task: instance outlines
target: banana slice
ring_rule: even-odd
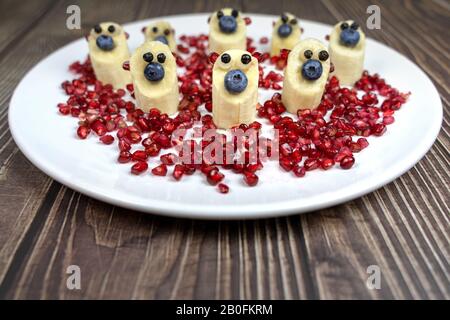
[[[288,111],[295,114],[299,109],[315,108],[320,104],[329,73],[330,65],[330,61],[326,46],[316,39],[305,39],[298,43],[289,54],[287,65],[284,74],[284,78],[282,96],[282,101]]]
[[[124,88],[127,84],[131,83],[130,73],[122,68],[123,62],[129,60],[130,55],[127,43],[126,35],[121,26],[113,22],[105,22],[97,25],[92,29],[88,37],[89,54],[96,78],[104,84],[111,84],[115,89]]]
[[[358,25],[353,20],[346,20],[335,25],[330,36],[329,49],[331,60],[334,66],[334,72],[331,74],[334,75],[339,79],[341,84],[352,86],[355,82],[361,78],[364,66],[365,44],[365,34]]]
[[[300,40],[301,34],[301,29],[298,23],[298,19],[293,15],[289,13],[283,13],[280,18],[275,22],[273,29],[271,45],[271,56],[275,56],[280,54],[280,50],[285,49],[292,50],[295,46]]]
[[[209,20],[209,25],[210,29],[209,34],[209,48],[211,52],[216,52],[219,54],[231,49],[235,49],[246,50],[246,25],[242,17],[242,14],[237,10],[229,8],[225,8],[213,13]]]
[[[146,27],[144,33],[146,41],[159,41],[169,46],[169,47],[172,52],[176,52],[177,48],[176,47],[175,34],[174,30],[168,22],[164,21],[158,21],[153,23]]]
[[[177,111],[179,102],[179,93],[175,59],[169,47],[161,42],[157,41],[148,41],[141,45],[132,55],[130,61],[130,70],[133,80],[135,97],[137,101],[137,106],[145,112],[152,108],[158,108],[162,113],[172,114]]]
[[[257,59],[251,56],[249,52],[242,50],[233,49],[225,52],[218,57],[213,67],[212,97],[213,109],[213,119],[215,124],[220,128],[226,129],[243,123],[247,124],[254,121],[256,113],[256,107],[258,100],[258,63]]]

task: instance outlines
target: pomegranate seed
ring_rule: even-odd
[[[368,143],[367,139],[363,138],[359,138],[357,141],[357,142],[359,145],[361,149],[361,150],[365,148],[369,145],[369,141]]]
[[[353,156],[345,156],[340,162],[340,164],[341,168],[346,169],[350,169],[353,165],[355,161],[355,160]]]
[[[65,104],[58,104],[58,108],[60,113],[64,115],[66,115],[70,114],[71,110],[71,107]]]
[[[167,166],[164,164],[162,164],[156,167],[151,170],[152,174],[158,176],[166,176],[167,172]]]
[[[208,172],[207,178],[208,182],[212,185],[216,185],[224,179],[224,175],[217,170],[218,169],[214,169]]]
[[[173,172],[173,176],[177,181],[181,179],[185,171],[183,165],[178,164],[176,165],[175,166]]]
[[[132,160],[135,161],[146,161],[148,157],[148,155],[146,151],[140,150],[136,150],[138,151],[133,152],[132,156]]]
[[[248,186],[253,186],[257,185],[259,179],[257,175],[251,172],[245,172],[244,175],[244,180]]]
[[[244,21],[246,25],[250,25],[252,22],[251,18],[250,17],[246,17],[245,16]]]
[[[127,71],[131,70],[130,69],[130,63],[129,61],[125,61],[122,66],[123,69]]]
[[[221,183],[220,184],[219,182],[218,187],[219,192],[225,194],[229,192],[229,188],[228,185]]]
[[[327,170],[334,166],[334,164],[335,164],[333,159],[330,159],[326,158],[328,159],[323,159],[320,164],[321,168],[325,170]]]
[[[129,163],[127,162],[131,161],[131,153],[127,151],[121,151],[118,158],[118,162],[121,163]]]
[[[383,124],[385,125],[389,125],[393,123],[394,123],[395,119],[394,117],[390,116],[385,116],[383,119]]]
[[[260,44],[267,44],[269,41],[268,37],[262,37],[260,40]]]
[[[169,154],[165,154],[161,156],[160,155],[160,160],[163,164],[168,165],[174,165],[177,160],[177,156],[176,155],[172,153],[167,153]]]
[[[319,161],[316,159],[306,159],[304,163],[304,168],[305,166],[306,171],[311,171],[316,169],[319,168]]]
[[[291,171],[293,167],[293,165],[292,161],[288,158],[281,158],[279,162],[281,167],[286,171]]]
[[[110,135],[105,135],[100,138],[100,141],[104,144],[109,145],[113,143],[114,141],[114,137]]]
[[[77,134],[80,139],[86,139],[90,132],[90,129],[88,127],[84,126],[80,126],[77,130]]]
[[[300,177],[304,177],[306,173],[306,170],[304,166],[302,166],[296,165],[293,169],[293,171],[295,175],[295,176]]]
[[[136,175],[142,174],[144,172],[148,169],[148,165],[147,162],[140,161],[136,163],[131,167],[131,173],[135,174]]]

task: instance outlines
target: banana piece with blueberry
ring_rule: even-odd
[[[288,111],[295,114],[298,109],[309,109],[317,107],[320,104],[328,77],[330,68],[330,63],[329,54],[325,45],[317,39],[306,39],[299,42],[290,53],[288,57],[287,66],[284,73],[284,78],[282,96],[282,101]]]
[[[271,45],[271,56],[279,55],[281,50],[284,49],[292,50],[296,44],[300,41],[301,33],[301,29],[299,25],[298,20],[295,16],[289,13],[283,13],[280,17],[275,23],[273,29]]]
[[[130,55],[127,43],[127,36],[123,29],[119,24],[112,22],[105,22],[96,25],[90,32],[87,38],[88,42],[90,59],[97,79],[104,84],[110,84],[116,89],[125,88],[127,84],[131,83],[131,78],[129,73],[122,68],[123,63],[129,60]]]
[[[246,34],[246,25],[241,13],[237,9],[225,8],[213,13],[209,20],[209,49],[211,52],[215,52],[219,54],[231,49],[236,49],[245,50],[247,41]]]
[[[176,52],[175,31],[169,23],[165,21],[158,21],[151,24],[144,29],[144,33],[146,41],[159,41],[169,46],[169,47],[172,52]]]
[[[152,108],[156,108],[169,115],[173,114],[177,111],[179,102],[179,93],[175,59],[169,47],[160,41],[148,41],[141,45],[132,55],[130,61],[130,71],[133,81],[135,97],[137,102],[137,106],[147,113]]]
[[[242,50],[233,49],[224,52],[216,60],[213,67],[212,97],[213,109],[213,118],[214,122],[219,128],[226,129],[242,124],[248,124],[254,121],[256,114],[256,107],[258,100],[258,60],[251,56],[249,52]]]
[[[339,79],[341,84],[351,86],[361,78],[364,69],[365,43],[365,35],[357,23],[351,20],[346,20],[335,25],[330,35],[329,50],[332,62],[334,66],[334,71],[331,75],[335,75]]]

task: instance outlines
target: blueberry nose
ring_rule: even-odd
[[[245,74],[240,70],[232,70],[228,72],[227,72],[224,79],[225,88],[231,93],[239,93],[243,92],[246,88],[248,84],[248,80]]]
[[[322,65],[318,60],[311,59],[309,60],[303,64],[302,69],[302,74],[305,79],[310,80],[316,80],[320,78],[323,72]]]
[[[225,33],[231,33],[235,32],[237,28],[237,24],[236,19],[232,16],[222,16],[219,20],[219,26],[222,32]]]
[[[292,32],[292,27],[288,24],[283,23],[285,24],[281,24],[278,29],[278,34],[281,38],[285,38],[289,36]]]
[[[144,71],[144,75],[146,79],[153,82],[154,81],[159,81],[164,78],[165,73],[164,68],[161,64],[153,62],[151,62],[145,67]]]
[[[101,50],[106,51],[110,51],[114,49],[114,42],[111,36],[103,35],[101,35],[97,37],[96,42],[97,45]]]
[[[157,37],[153,40],[161,42],[167,45],[168,45],[168,41],[166,37],[164,36],[159,36]]]
[[[346,29],[342,31],[341,30],[340,37],[341,43],[345,46],[349,47],[353,47],[357,45],[360,39],[360,35],[358,31],[351,29]]]

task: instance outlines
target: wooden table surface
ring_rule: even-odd
[[[28,1],[2,0],[0,6],[0,221],[0,298],[55,299],[101,298],[166,299],[215,298],[254,299],[450,299],[449,156],[449,93],[450,3],[444,0],[408,1],[333,1],[329,0],[289,1],[187,1],[155,0],[118,1],[56,1],[52,0]],[[331,24],[344,18],[354,18],[364,25],[367,6],[375,2],[381,7],[382,30],[367,31],[368,35],[394,48],[421,66],[439,90],[444,106],[444,122],[437,141],[425,157],[407,173],[379,190],[351,202],[316,212],[284,218],[253,221],[217,222],[181,220],[139,213],[109,205],[80,194],[54,181],[34,167],[18,149],[11,137],[7,121],[7,109],[14,88],[32,66],[56,49],[85,34],[89,27],[101,20],[112,20],[122,23],[163,15],[196,12],[210,12],[221,7],[220,2],[251,12],[278,14],[283,11],[289,11],[305,19]],[[70,31],[65,28],[66,7],[75,3],[81,5],[83,30]],[[66,267],[77,264],[81,269],[81,290],[67,290],[66,285]],[[366,285],[368,265],[378,265],[381,272],[381,290],[369,290]]]

